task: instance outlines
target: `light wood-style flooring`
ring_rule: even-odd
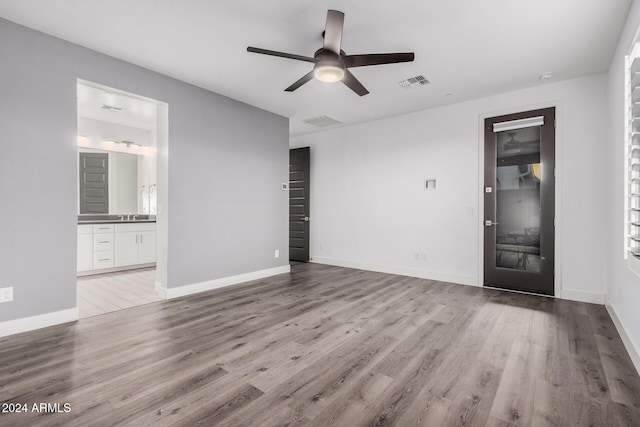
[[[156,268],[145,268],[132,270],[78,277],[77,282],[77,302],[80,314],[80,318],[84,318],[155,302],[162,300],[154,288],[156,273]]]
[[[604,307],[600,306],[358,270],[312,264],[293,265],[292,273],[168,301],[164,301],[0,339],[0,402],[54,402],[71,404],[71,413],[0,414],[0,426],[62,425],[67,426],[111,425],[258,426],[570,426],[640,426],[640,380]]]

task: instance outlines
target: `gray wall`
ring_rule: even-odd
[[[280,183],[288,181],[288,120],[284,118],[133,65],[0,19],[0,196],[0,287],[14,286],[14,302],[0,304],[0,322],[76,307],[76,181],[77,177],[76,146],[76,78],[83,79],[166,102],[169,106],[168,225],[168,267],[167,284],[170,288],[288,264],[288,193],[280,191]],[[280,249],[281,258],[274,259],[274,249]]]

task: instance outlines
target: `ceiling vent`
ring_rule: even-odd
[[[401,87],[406,90],[410,90],[414,88],[428,85],[430,83],[422,74],[417,76],[413,77],[397,82]]]
[[[344,123],[343,122],[327,116],[320,116],[312,118],[304,120],[303,121],[303,122],[319,127],[326,127],[335,125],[340,124]]]
[[[114,112],[118,112],[123,111],[123,108],[121,108],[110,105],[103,104],[101,108],[106,110]]]

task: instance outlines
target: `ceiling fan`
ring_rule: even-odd
[[[370,92],[363,86],[349,70],[348,68],[397,63],[414,61],[414,53],[393,53],[346,55],[341,47],[344,19],[344,13],[334,10],[328,10],[325,30],[323,34],[324,41],[323,47],[315,52],[314,57],[310,57],[247,46],[247,52],[257,53],[313,63],[314,69],[284,90],[291,93],[313,78],[326,82],[334,82],[341,81],[358,95],[363,96]]]

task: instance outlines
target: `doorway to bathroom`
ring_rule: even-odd
[[[77,86],[77,149],[78,155],[77,206],[78,210],[77,245],[77,303],[81,319],[162,300],[158,287],[157,270],[158,253],[163,252],[159,246],[165,241],[157,235],[162,222],[158,215],[158,184],[159,146],[166,142],[167,105],[154,100],[94,83],[79,80]]]

